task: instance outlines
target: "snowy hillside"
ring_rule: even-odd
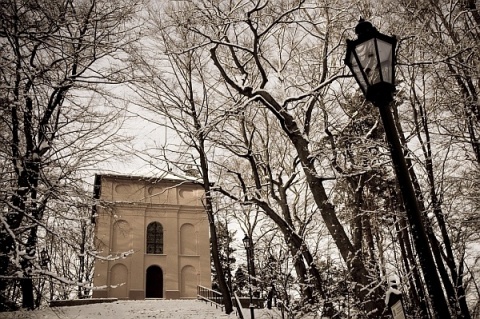
[[[119,301],[112,303],[104,303],[88,305],[67,307],[47,308],[34,311],[23,311],[8,313],[0,313],[0,318],[5,319],[50,319],[54,318],[69,319],[122,319],[165,318],[186,319],[193,318],[200,319],[204,318],[213,319],[227,318],[234,319],[237,317],[232,313],[229,317],[220,310],[202,301],[194,300],[145,300],[143,301]]]

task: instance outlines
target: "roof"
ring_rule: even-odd
[[[168,172],[164,172],[158,175],[147,176],[116,174],[112,174],[106,173],[107,174],[100,173],[95,176],[115,178],[130,179],[138,180],[155,182],[160,181],[171,181],[175,182],[182,181],[192,181],[190,182],[201,181],[200,179],[193,176],[184,175],[176,173]]]

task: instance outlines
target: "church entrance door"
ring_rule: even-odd
[[[146,298],[163,298],[163,274],[162,269],[158,266],[151,266],[147,268],[146,277]]]

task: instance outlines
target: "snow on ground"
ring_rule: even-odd
[[[140,301],[118,301],[111,303],[105,303],[77,306],[46,308],[33,311],[21,311],[6,313],[0,313],[0,319],[106,319],[162,319],[166,318],[179,319],[237,319],[235,313],[228,315],[206,302],[198,300],[144,300]],[[267,313],[267,310],[256,310],[255,318],[282,318],[271,313]],[[249,310],[244,308],[244,313],[249,319]]]
[[[196,300],[143,300],[141,301],[118,301],[111,303],[101,303],[88,305],[48,308],[32,311],[20,311],[9,313],[0,313],[1,319],[91,319],[156,319],[171,318],[179,319],[183,318],[187,319],[192,318],[218,319],[237,318],[234,314],[228,316],[220,310],[202,301]]]

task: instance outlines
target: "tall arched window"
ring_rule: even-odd
[[[147,254],[163,254],[163,226],[158,222],[151,222],[147,227],[147,251],[146,249]]]

